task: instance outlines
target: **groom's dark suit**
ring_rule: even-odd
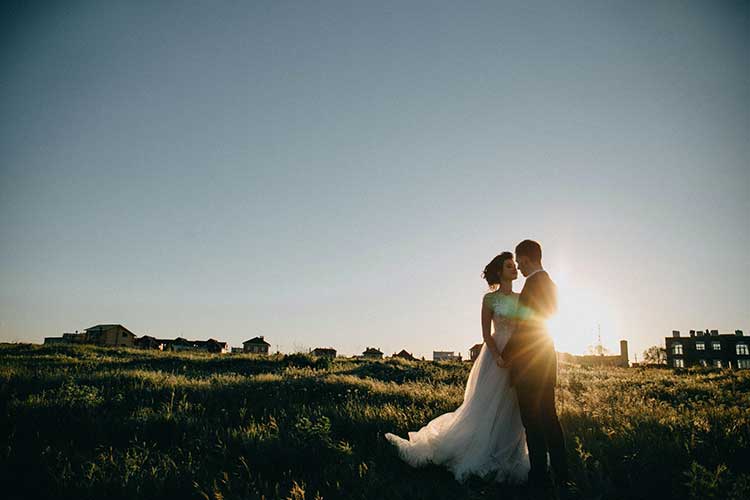
[[[511,379],[516,389],[523,424],[525,428],[531,468],[529,474],[529,482],[539,484],[546,480],[547,454],[549,450],[551,464],[557,481],[562,482],[568,479],[564,439],[555,408],[555,390],[557,361],[553,342],[547,331],[546,320],[557,310],[557,296],[556,287],[546,272],[542,270],[528,277],[519,298],[519,321],[517,329],[508,341],[501,355],[503,359],[510,367]]]

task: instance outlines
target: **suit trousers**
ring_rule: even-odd
[[[537,380],[522,379],[516,381],[516,389],[522,422],[525,428],[530,461],[529,484],[542,485],[547,479],[547,453],[549,452],[551,465],[558,485],[568,480],[568,473],[565,444],[562,429],[555,409],[555,384],[545,383],[540,384]]]

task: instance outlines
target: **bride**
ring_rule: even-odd
[[[492,290],[483,297],[481,319],[484,344],[470,372],[465,390],[463,403],[454,411],[438,416],[418,431],[408,433],[408,440],[387,432],[384,436],[396,447],[401,458],[413,467],[429,463],[445,465],[461,483],[471,475],[487,476],[491,474],[495,481],[517,484],[525,482],[530,468],[525,436],[514,387],[510,385],[510,375],[500,355],[512,332],[519,294],[512,292],[512,281],[517,278],[517,270],[511,252],[504,252],[497,256],[486,266],[483,275]],[[494,333],[489,331],[494,323]]]

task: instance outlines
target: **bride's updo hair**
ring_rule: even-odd
[[[498,287],[500,283],[505,260],[514,258],[512,252],[505,251],[493,258],[486,266],[482,274],[482,276],[487,282],[490,288],[494,289]]]

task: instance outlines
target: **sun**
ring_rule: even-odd
[[[587,347],[596,341],[599,334],[605,348],[614,349],[618,344],[616,310],[601,292],[584,286],[563,278],[558,284],[558,313],[549,320],[548,325],[550,334],[554,340],[557,351],[578,354],[584,353]]]

